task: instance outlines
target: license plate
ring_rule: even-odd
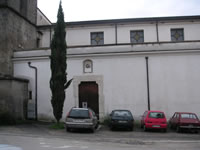
[[[119,121],[119,123],[127,123],[127,121]]]
[[[79,123],[85,122],[82,120],[74,120],[74,122]]]
[[[160,127],[160,125],[152,125],[152,127]]]

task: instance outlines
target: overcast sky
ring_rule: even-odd
[[[132,18],[145,17],[149,17],[172,16],[181,16],[196,15],[200,15],[200,0],[62,0],[62,4],[64,12],[65,18],[65,22],[76,21],[96,20],[115,19]],[[38,0],[38,8],[48,17],[51,22],[56,22],[57,18],[57,12],[60,0]]]

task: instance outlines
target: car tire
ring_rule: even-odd
[[[67,127],[66,128],[66,132],[70,132],[71,130],[71,128]]]
[[[176,128],[176,132],[179,133],[181,132],[181,129],[178,125]]]
[[[144,124],[143,126],[141,123],[140,128],[143,129]]]
[[[145,131],[147,131],[147,129],[145,125],[143,127],[144,132]]]
[[[130,131],[133,131],[134,129],[134,127],[130,127]]]
[[[167,131],[166,127],[164,130],[163,128],[163,132],[166,133]]]
[[[91,128],[90,130],[92,134],[93,133],[95,132],[95,128]]]

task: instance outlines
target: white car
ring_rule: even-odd
[[[94,132],[98,125],[98,121],[97,117],[95,113],[92,109],[88,108],[72,108],[69,112],[67,116],[66,117],[65,125],[66,129],[66,131],[71,131],[73,129],[89,129],[93,132]]]

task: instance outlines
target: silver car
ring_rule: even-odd
[[[66,117],[65,125],[66,129],[66,131],[71,131],[73,129],[89,129],[93,132],[94,132],[98,125],[98,121],[97,117],[95,113],[92,109],[88,108],[72,108],[69,112],[67,116]]]

